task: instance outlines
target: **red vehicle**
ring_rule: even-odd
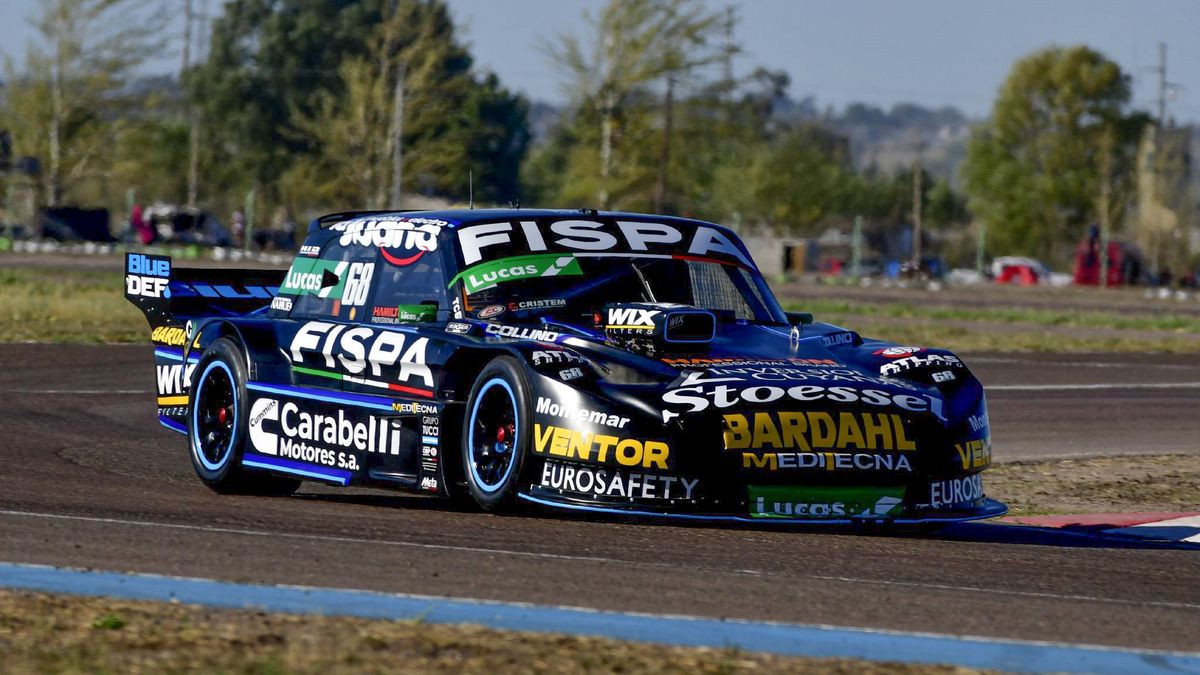
[[[1100,254],[1101,247],[1099,241],[1090,239],[1079,243],[1077,249],[1075,261],[1073,284],[1078,285],[1086,285],[1095,286],[1100,285],[1102,261]],[[1125,256],[1122,245],[1117,242],[1108,242],[1107,253],[1108,258],[1107,281],[1106,286],[1118,286],[1123,284],[1123,269],[1122,264]]]

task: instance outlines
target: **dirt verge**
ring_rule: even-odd
[[[1008,504],[1012,515],[1073,513],[1200,511],[1200,452],[1185,454],[1085,458],[1010,462],[995,466],[984,474],[984,483],[989,495]]]
[[[611,672],[708,673],[970,673],[974,670],[849,660],[788,658],[730,650],[683,648],[561,635],[507,632],[472,626],[431,625],[415,621],[394,621],[220,610],[190,605],[80,597],[0,590],[0,672],[31,673],[174,672],[268,673],[483,673],[607,673]]]

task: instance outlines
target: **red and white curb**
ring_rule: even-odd
[[[1131,537],[1162,541],[1183,542],[1200,544],[1200,512],[1159,512],[1155,513],[1130,513],[1084,514],[1044,516],[1015,516],[1002,519],[1008,523],[1040,527],[1068,529],[1106,536]]]

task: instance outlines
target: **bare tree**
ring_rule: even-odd
[[[726,24],[725,11],[711,12],[700,0],[610,0],[597,17],[586,16],[592,31],[591,44],[587,47],[576,35],[567,35],[545,46],[548,56],[562,69],[567,81],[567,89],[576,107],[594,106],[598,112],[599,181],[596,197],[600,208],[610,208],[612,179],[620,160],[617,154],[617,122],[623,110],[647,86],[657,82],[678,82],[689,70],[717,62],[725,56],[725,49],[720,39]],[[669,135],[664,135],[662,161],[669,157]],[[669,97],[663,111],[672,104]]]
[[[32,99],[11,107],[23,109],[25,116],[11,110],[18,141],[26,154],[45,157],[44,200],[50,206],[58,205],[73,184],[95,169],[112,145],[113,133],[120,127],[119,117],[106,113],[129,102],[122,100],[122,91],[134,69],[163,45],[155,38],[165,21],[160,6],[147,0],[41,0],[38,13],[31,22],[40,38],[28,48],[24,70],[16,75],[13,96]]]

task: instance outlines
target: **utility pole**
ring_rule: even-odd
[[[193,13],[192,8],[192,0],[184,0],[184,21],[182,55],[181,72],[180,70],[181,78],[185,74],[190,64],[191,54],[191,44]]]
[[[243,244],[243,249],[249,251],[252,245],[253,241],[255,218],[256,194],[256,188],[252,188],[245,194],[244,209],[244,216],[245,222]]]
[[[981,219],[977,224],[977,238],[976,245],[975,268],[976,272],[982,277],[984,270],[985,249],[986,235],[986,222]]]
[[[198,188],[198,122],[195,107],[191,102],[187,101],[188,95],[185,90],[184,94],[187,111],[187,121],[189,132],[189,149],[187,175],[187,185],[186,206],[193,209],[196,207]],[[191,47],[193,28],[193,9],[192,0],[184,0],[184,16],[185,20],[180,83],[184,83],[191,61]]]
[[[390,208],[398,210],[402,207],[402,176],[403,154],[402,140],[404,109],[404,85],[406,74],[405,62],[401,61],[397,67],[396,80],[394,92],[392,129],[392,176]]]
[[[63,12],[55,12],[54,27],[54,57],[51,74],[51,96],[52,108],[49,132],[49,168],[47,206],[53,207],[57,206],[62,193],[62,146],[61,142],[62,128],[66,114],[64,100],[64,85],[66,62],[66,42],[69,38],[67,22]]]
[[[851,239],[852,258],[851,267],[851,276],[856,279],[862,276],[862,237],[863,219],[860,214],[854,218]]]
[[[917,150],[918,154],[913,166],[913,183],[912,212],[913,226],[912,263],[915,272],[919,273],[921,265],[921,257],[922,215],[923,207],[922,200],[923,162],[922,158],[923,148],[923,142],[918,141]]]
[[[1151,165],[1153,176],[1153,194],[1157,202],[1168,208],[1175,217],[1176,226],[1172,233],[1159,232],[1154,238],[1154,266],[1158,268],[1160,252],[1169,247],[1175,255],[1181,253],[1168,242],[1164,245],[1161,238],[1173,235],[1177,237],[1187,231],[1187,226],[1180,226],[1181,203],[1187,203],[1188,199],[1179,199],[1177,179],[1182,168],[1177,162],[1183,149],[1178,147],[1180,141],[1168,133],[1167,104],[1174,93],[1173,89],[1175,85],[1167,80],[1167,43],[1159,43],[1159,63],[1156,69],[1159,81],[1157,126],[1154,138],[1154,159]],[[1185,244],[1182,253],[1187,254],[1187,245]],[[1168,254],[1168,261],[1173,257]]]
[[[736,21],[735,8],[731,5],[726,8],[726,14],[723,57],[723,72],[725,91],[728,103],[732,103],[734,86],[733,63],[734,46],[733,37]]]
[[[1158,125],[1160,130],[1165,128],[1166,118],[1166,106],[1168,90],[1168,83],[1166,78],[1167,72],[1167,43],[1159,43],[1159,64],[1156,70],[1159,77],[1158,118]]]
[[[602,106],[600,152],[600,187],[597,194],[598,206],[603,209],[607,209],[610,205],[609,183],[613,164],[613,141],[617,98],[611,88],[612,84],[608,83],[601,97],[603,102]]]
[[[674,75],[668,75],[664,106],[664,123],[654,203],[654,209],[656,213],[661,213],[666,199],[673,120],[673,101]]]

